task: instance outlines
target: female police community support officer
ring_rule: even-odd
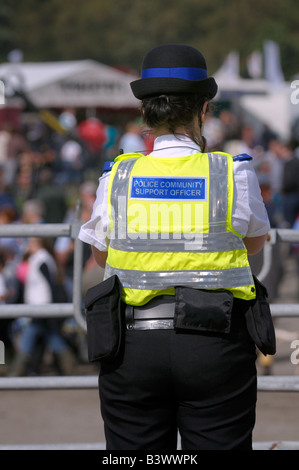
[[[208,77],[205,59],[199,51],[187,45],[169,44],[153,48],[144,58],[141,78],[131,83],[133,94],[140,100],[143,119],[155,137],[153,152],[146,156],[140,153],[120,155],[100,179],[92,217],[81,229],[79,238],[91,245],[97,263],[105,267],[106,278],[117,273],[122,285],[122,298],[127,306],[127,324],[124,351],[116,362],[101,365],[99,381],[101,407],[108,449],[176,450],[178,430],[183,450],[252,450],[252,432],[255,421],[256,389],[255,347],[246,330],[244,316],[249,300],[255,297],[254,285],[246,254],[255,254],[262,249],[270,226],[249,155],[233,157],[222,152],[205,153],[206,144],[202,132],[207,104],[216,95],[217,85],[213,77]],[[225,292],[228,298],[216,300]],[[232,312],[228,307],[233,296]]]

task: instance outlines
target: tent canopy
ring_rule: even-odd
[[[291,123],[290,114],[290,106],[288,93],[284,90],[279,92],[270,94],[267,96],[245,96],[241,98],[241,106],[254,117],[258,119],[266,125],[272,130],[281,138],[287,140],[290,138]]]
[[[0,65],[0,79],[8,86],[14,86],[24,91],[37,107],[89,107],[120,108],[137,108],[139,103],[131,92],[130,82],[139,78],[91,60],[83,60],[81,61],[71,61],[36,63],[5,63]]]

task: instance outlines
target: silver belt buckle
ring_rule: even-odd
[[[163,319],[159,320],[154,320],[149,322],[150,324],[150,329],[168,329],[173,328],[173,319],[167,320],[169,319]]]
[[[158,319],[156,320],[135,320],[135,321],[133,325],[132,324],[130,329],[139,330],[161,329],[173,329],[173,319]]]

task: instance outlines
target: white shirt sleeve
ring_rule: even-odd
[[[96,199],[94,203],[90,220],[83,224],[80,229],[79,236],[80,240],[95,247],[101,251],[107,251],[109,243],[109,228],[108,205],[108,198],[107,200],[109,176],[111,172],[105,172],[99,179],[99,183],[96,194]]]
[[[270,225],[267,213],[261,193],[260,186],[251,161],[246,160],[244,161],[237,161],[233,163],[234,175],[234,194],[232,218],[232,224],[234,229],[244,237],[257,237],[267,234],[270,229]]]

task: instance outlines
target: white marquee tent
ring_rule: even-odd
[[[291,104],[289,96],[289,89],[282,89],[264,96],[246,96],[242,97],[240,103],[242,108],[248,112],[253,118],[259,119],[262,123],[266,125],[282,139],[287,140],[290,138],[291,124]]]
[[[263,125],[267,126],[281,138],[286,140],[290,139],[292,122],[299,117],[298,105],[296,108],[292,103],[291,96],[293,90],[291,84],[285,81],[283,75],[280,64],[279,49],[275,43],[268,41],[265,45],[265,51],[264,56],[265,68],[264,72],[265,78],[261,78],[262,72],[262,68],[255,78],[243,79],[239,73],[239,52],[232,51],[226,58],[223,64],[214,76],[218,85],[218,92],[215,98],[216,100],[237,100],[239,107],[253,119]]]
[[[8,89],[12,86],[23,89],[33,103],[38,107],[48,108],[59,107],[78,107],[131,108],[137,108],[139,103],[133,95],[129,83],[138,77],[120,71],[92,60],[47,62],[39,63],[8,63],[0,64],[0,78]]]
[[[292,90],[288,82],[275,86],[264,80],[257,80],[238,78],[232,78],[232,79],[215,76],[219,89],[215,99],[218,100],[230,100],[237,99],[239,106],[254,119],[270,128],[274,132],[282,139],[287,140],[290,138],[290,134],[292,122],[292,112],[291,94]]]

